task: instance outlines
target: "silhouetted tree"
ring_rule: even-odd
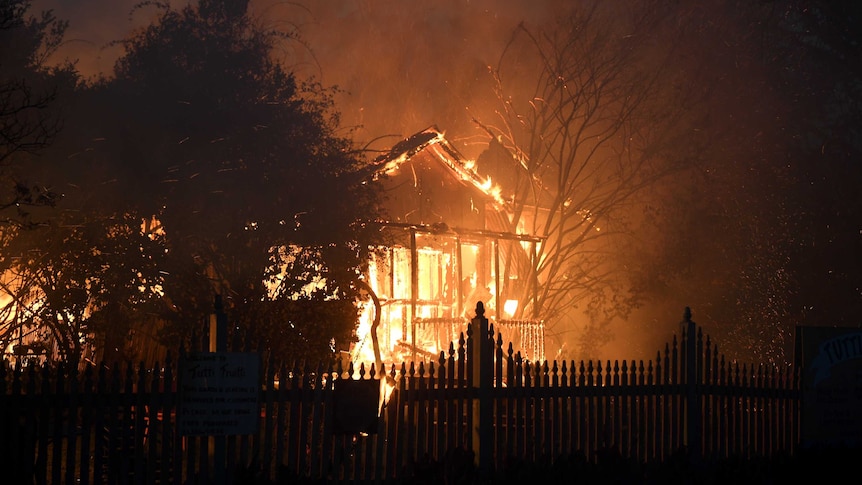
[[[332,91],[310,80],[302,83],[274,59],[272,49],[283,34],[256,26],[246,12],[247,2],[204,0],[180,9],[145,2],[139,8],[158,7],[158,19],[121,42],[126,51],[115,66],[114,77],[94,84],[80,99],[73,137],[87,144],[66,165],[62,178],[80,188],[68,193],[86,211],[109,207],[152,223],[149,233],[164,234],[165,254],[159,257],[159,286],[164,296],[159,317],[166,323],[160,336],[173,346],[202,328],[201,321],[212,311],[214,296],[222,294],[232,329],[260,341],[281,359],[332,357],[332,342],[344,348],[352,339],[358,311],[354,303],[357,281],[375,232],[354,222],[376,213],[374,184],[365,183],[364,159],[347,138],[338,135],[338,117],[331,100]]]
[[[63,40],[66,24],[47,12],[31,17],[30,2],[21,0],[0,1],[0,215],[0,348],[7,352],[13,344],[32,344],[36,350],[51,352],[56,343],[61,357],[80,358],[82,342],[88,337],[84,314],[88,296],[80,290],[89,285],[97,287],[100,283],[70,273],[77,271],[66,265],[69,261],[55,258],[70,251],[74,244],[68,237],[68,220],[59,219],[60,213],[53,209],[61,195],[51,188],[46,177],[37,168],[37,157],[48,149],[60,132],[64,107],[78,81],[73,64],[66,62],[50,68],[45,59],[54,52]],[[80,256],[95,256],[90,251],[82,251]]]
[[[114,360],[131,357],[123,345],[135,321],[156,312],[161,293],[159,256],[164,254],[163,239],[142,231],[140,219],[130,216],[109,219],[98,213],[82,214],[72,211],[59,210],[37,227],[3,239],[3,255],[0,259],[0,291],[4,296],[0,309],[0,345],[24,344],[40,353],[45,352],[50,359],[78,362],[83,358],[94,360],[104,356]]]
[[[683,36],[684,25],[675,21],[675,11],[656,2],[643,1],[624,8],[605,2],[580,3],[550,28],[523,24],[514,31],[511,43],[494,72],[498,81],[499,120],[478,120],[497,148],[497,172],[505,196],[511,199],[508,231],[524,231],[546,237],[536,256],[538,275],[536,300],[521,308],[547,321],[549,333],[561,339],[563,334],[578,329],[582,352],[593,352],[610,338],[606,325],[615,318],[624,317],[638,304],[639,296],[631,281],[631,269],[619,263],[618,254],[634,234],[645,193],[665,178],[698,165],[706,142],[701,131],[704,115],[695,109],[702,101],[704,90],[687,82],[675,43]]]
[[[25,0],[3,0],[0,4],[0,185],[0,224],[7,225],[30,224],[28,208],[49,205],[55,201],[57,195],[42,185],[28,181],[25,155],[34,153],[50,144],[62,125],[57,99],[61,91],[74,87],[76,79],[73,67],[68,63],[52,68],[46,65],[45,60],[61,43],[67,24],[59,21],[49,12],[43,12],[38,18],[29,15],[30,2]]]

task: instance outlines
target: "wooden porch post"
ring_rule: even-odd
[[[537,321],[539,316],[538,297],[539,290],[537,268],[537,243],[533,240],[530,245],[530,251],[531,275],[530,273],[532,293],[531,297],[532,319]]]
[[[461,239],[460,237],[456,236],[455,241],[456,246],[455,253],[456,265],[455,263],[456,271],[456,290],[455,294],[457,295],[455,312],[453,316],[460,318],[464,310],[464,299],[468,296],[464,294],[463,281],[463,263]]]
[[[411,349],[412,361],[416,362],[416,328],[417,304],[419,287],[418,266],[418,252],[416,238],[416,229],[411,227],[410,235],[411,257],[411,287],[410,291],[411,303],[410,319],[411,331]]]
[[[495,290],[493,296],[494,297],[496,321],[498,321],[502,318],[502,305],[500,300],[501,294],[500,256],[499,251],[499,239],[495,239],[492,241],[493,255],[494,260],[493,263],[494,278]]]

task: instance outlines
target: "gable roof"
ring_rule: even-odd
[[[442,132],[438,130],[436,126],[432,126],[403,140],[395,145],[386,153],[375,159],[373,163],[377,176],[394,172],[404,163],[420,152],[426,151],[458,180],[465,185],[476,189],[489,198],[496,208],[504,211],[509,209],[509,204],[502,197],[499,188],[487,177],[483,178],[475,169],[475,162],[466,160],[455,147],[448,142]]]

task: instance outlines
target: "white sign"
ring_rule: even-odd
[[[202,352],[188,354],[179,360],[179,401],[178,412],[179,428],[182,435],[212,436],[256,434],[259,424],[260,357],[253,353]]]

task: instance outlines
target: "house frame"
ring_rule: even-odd
[[[505,339],[515,342],[531,361],[544,359],[544,323],[535,315],[537,249],[545,239],[534,235],[496,230],[506,225],[496,222],[507,216],[507,203],[491,180],[474,171],[475,164],[462,156],[434,126],[405,139],[376,160],[377,173],[385,189],[385,208],[388,219],[368,222],[379,226],[389,244],[378,250],[366,277],[370,299],[357,332],[358,342],[351,351],[353,360],[373,358],[379,362],[436,358],[454,348],[466,329],[478,301],[483,303],[488,317]]]

